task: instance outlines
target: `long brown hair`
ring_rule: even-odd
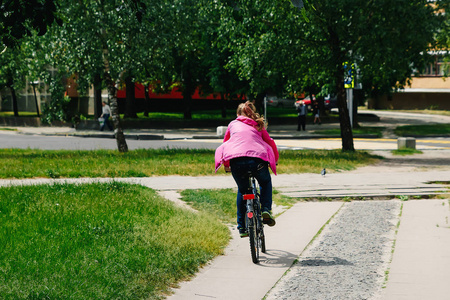
[[[245,116],[252,119],[258,123],[257,129],[260,131],[265,128],[265,122],[264,117],[259,115],[256,111],[256,108],[252,102],[248,101],[244,102],[246,103],[242,103],[238,106],[237,111],[237,115],[240,116]]]

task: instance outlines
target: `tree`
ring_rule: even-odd
[[[257,96],[272,91],[279,92],[284,90],[292,93],[317,88],[330,87],[337,94],[343,150],[354,151],[353,139],[344,85],[344,65],[355,64],[359,67],[364,91],[369,95],[389,93],[393,90],[406,84],[411,77],[413,70],[422,68],[427,59],[426,51],[434,44],[434,35],[439,27],[440,18],[435,14],[435,8],[425,0],[401,0],[393,2],[388,0],[373,1],[359,0],[320,0],[304,2],[306,10],[296,10],[290,1],[241,1],[223,0],[223,16],[220,29],[221,36],[232,54],[226,66],[236,71],[240,78],[249,80],[251,92]]]
[[[17,117],[19,116],[17,97],[16,90],[23,87],[26,79],[23,73],[22,53],[20,49],[16,47],[6,48],[0,56],[0,87],[6,87],[10,89],[13,107],[14,116]]]
[[[292,25],[288,23],[287,13],[289,14],[290,3],[283,1],[224,1],[220,9],[222,10],[219,31],[220,31],[218,43],[230,53],[226,68],[238,75],[241,80],[248,82],[248,95],[257,99],[257,106],[261,107],[262,100],[267,93],[281,94],[287,90],[286,84],[287,80],[286,57],[290,52],[288,35],[291,30],[284,30]]]
[[[183,101],[184,119],[192,119],[192,97],[197,88],[208,85],[207,76],[208,70],[203,61],[205,53],[208,47],[203,38],[204,32],[209,30],[208,24],[205,20],[212,17],[203,15],[203,7],[207,1],[183,0],[175,0],[172,5],[173,9],[170,10],[171,19],[173,22],[171,25],[174,30],[175,38],[169,52],[172,56],[174,75],[171,82],[166,82],[165,87],[176,82],[183,96]]]
[[[384,94],[389,93],[394,89],[405,85],[411,77],[413,70],[422,68],[427,58],[426,52],[434,42],[434,35],[438,27],[439,18],[435,13],[435,9],[424,0],[401,0],[393,2],[388,0],[371,1],[359,0],[319,0],[313,2],[315,9],[307,9],[306,14],[310,22],[303,22],[299,28],[300,38],[305,42],[297,52],[301,54],[295,65],[306,74],[310,74],[305,66],[314,65],[320,85],[331,84],[337,93],[343,150],[354,151],[353,139],[347,106],[344,84],[344,64],[356,63],[360,70],[363,87],[367,94]],[[304,76],[300,81],[305,81]]]
[[[31,36],[34,29],[38,35],[43,35],[47,32],[47,27],[55,21],[60,21],[55,17],[56,7],[54,0],[24,0],[20,1],[4,0],[0,2],[0,7],[2,12],[0,15],[0,33],[1,43],[6,47],[14,47],[20,44],[20,40],[25,36]]]
[[[33,82],[39,79],[39,75],[43,72],[45,65],[42,60],[38,56],[38,52],[35,48],[35,38],[36,34],[20,38],[20,44],[17,44],[12,47],[6,47],[0,57],[0,87],[7,87],[11,92],[14,116],[19,117],[19,112],[17,96],[17,91],[26,87],[26,82]],[[36,102],[36,111],[39,116],[38,106]]]
[[[443,20],[441,23],[440,29],[436,36],[436,50],[440,50],[445,51],[447,55],[444,56],[444,61],[447,63],[443,67],[444,76],[448,77],[450,73],[450,51],[449,53],[450,47],[450,19],[449,15],[450,7],[450,0],[443,0],[435,2],[438,12],[441,16]]]
[[[59,68],[66,68],[69,72],[78,74],[80,88],[87,88],[96,79],[98,83],[99,75],[108,91],[108,96],[111,108],[115,134],[119,151],[124,152],[128,150],[121,123],[117,100],[117,89],[125,80],[127,76],[139,75],[147,69],[155,69],[161,64],[158,59],[166,57],[163,50],[167,49],[168,35],[170,36],[171,19],[165,19],[169,4],[164,2],[131,0],[127,1],[103,0],[99,1],[89,0],[76,2],[65,0],[60,0],[60,15],[63,22],[62,27],[54,27],[53,35],[54,39],[52,53],[53,57],[58,60]]]
[[[0,15],[0,84],[6,86],[10,89],[12,98],[14,115],[19,117],[16,91],[25,86],[26,80],[33,76],[27,66],[28,61],[26,55],[31,53],[22,48],[22,43],[25,38],[38,35],[41,36],[47,32],[47,27],[55,21],[60,21],[55,17],[56,7],[53,0],[25,0],[23,1],[0,1],[0,7],[2,12]]]

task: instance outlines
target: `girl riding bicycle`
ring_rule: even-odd
[[[232,175],[238,187],[237,200],[237,220],[239,232],[241,237],[246,237],[248,234],[245,229],[245,213],[246,209],[243,194],[248,193],[249,185],[248,174],[249,170],[257,180],[261,188],[261,200],[263,223],[273,226],[275,225],[275,219],[271,216],[272,202],[272,186],[271,177],[269,171],[269,165],[276,176],[276,166],[279,156],[276,144],[270,136],[265,128],[264,118],[257,113],[254,104],[248,101],[239,105],[237,111],[237,118],[229,124],[223,140],[223,144],[216,149],[215,156],[215,166],[216,172],[223,163],[226,170],[231,167]]]

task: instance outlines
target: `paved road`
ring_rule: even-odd
[[[20,128],[20,132],[0,131],[0,148],[7,148],[57,150],[78,150],[117,149],[116,139],[104,137],[81,137],[82,133],[76,135],[72,132],[66,136],[61,132],[48,132],[43,133],[34,128]],[[219,138],[214,138],[214,133],[197,137],[192,134],[181,132],[177,134],[171,133],[166,140],[145,140],[127,139],[127,144],[130,150],[138,149],[142,148],[146,149],[165,148],[188,148],[215,149],[220,145],[222,140]],[[283,132],[282,138],[277,139],[277,131],[273,131],[273,135],[276,141],[277,145],[281,150],[286,149],[339,149],[343,147],[340,138],[300,138],[294,134],[289,137]],[[397,139],[382,139],[354,138],[354,145],[357,150],[393,150],[397,149]],[[416,147],[420,150],[443,149],[450,149],[450,138],[441,138],[417,138],[416,143]],[[296,133],[293,128],[292,132]]]
[[[104,149],[117,150],[117,144],[114,138],[102,138],[70,136],[53,136],[34,134],[35,135],[6,132],[0,131],[0,148],[36,149],[51,150],[93,150]],[[181,137],[176,140],[140,140],[126,139],[129,150],[142,149],[174,148],[186,148],[215,149],[220,143],[219,139],[215,143],[205,140],[185,140]]]

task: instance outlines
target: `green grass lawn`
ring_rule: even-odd
[[[439,135],[450,135],[450,124],[434,124],[430,125],[412,125],[398,126],[394,131],[395,134],[399,136],[416,136]]]
[[[375,135],[378,137],[382,137],[382,133],[385,128],[383,127],[379,127],[372,126],[368,127],[361,127],[352,129],[353,136],[354,135],[359,134],[361,135],[366,134],[370,134]],[[340,136],[342,131],[338,128],[334,129],[330,129],[316,130],[312,133],[316,134],[333,135]]]
[[[171,202],[158,196],[154,191],[141,186],[114,182],[104,184],[74,185],[62,184],[35,186],[17,186],[0,188],[0,299],[158,299],[179,281],[193,275],[199,267],[213,257],[222,253],[230,237],[228,228],[213,215],[203,212],[195,213],[175,207]]]
[[[0,127],[0,130],[7,131],[19,131],[15,128],[2,127],[1,129]]]
[[[407,148],[403,148],[405,149],[392,150],[392,153],[395,155],[403,156],[417,154],[423,154],[423,152],[419,150]]]
[[[37,113],[36,112],[20,111],[19,113],[19,117],[37,117]],[[14,112],[12,111],[4,112],[6,111],[1,111],[0,113],[0,117],[14,117]]]
[[[142,120],[155,119],[165,119],[171,120],[184,119],[184,113],[180,112],[151,112],[145,117],[143,112],[139,112],[141,113],[137,113],[138,119]],[[214,120],[222,118],[222,112],[219,108],[214,110],[192,110],[192,118],[195,120],[203,119],[205,120],[210,119]],[[267,112],[268,116],[273,117],[296,117],[297,115],[296,111],[294,107],[290,108],[282,108],[267,106]],[[236,109],[229,109],[225,112],[228,119],[233,119],[236,114]],[[19,112],[19,117],[36,117],[36,112]],[[0,112],[0,116],[9,117],[13,117],[15,113],[11,112]],[[95,116],[83,116],[83,119],[95,119]],[[124,113],[119,116],[123,119]]]
[[[215,216],[223,222],[227,224],[236,224],[236,215],[237,211],[236,204],[236,200],[237,188],[235,189],[210,189],[188,190],[183,190],[181,193],[183,200],[196,209]],[[277,190],[273,190],[273,203],[277,205],[288,207],[292,206],[297,200],[292,198],[281,195]]]
[[[123,153],[113,150],[78,151],[58,150],[16,149],[0,149],[0,178],[35,178],[39,177],[50,178],[112,177],[141,177],[175,175],[197,176],[214,175],[214,150],[164,149],[144,149],[134,150]],[[278,173],[319,173],[321,169],[325,167],[331,171],[350,170],[360,166],[373,163],[379,158],[363,151],[349,152],[344,152],[340,150],[301,150],[295,151],[288,150],[280,152],[280,157],[277,169]],[[220,170],[217,175],[224,175],[223,170]]]
[[[222,110],[204,110],[206,111],[198,110],[194,110],[192,113],[192,120],[216,120],[222,118]],[[143,120],[148,119],[184,119],[184,113],[155,112],[150,112],[147,118],[143,112],[137,114],[138,118]],[[294,107],[290,108],[284,108],[274,107],[268,106],[266,112],[269,117],[286,117],[295,118],[297,117],[297,113]],[[236,114],[236,109],[228,109],[226,112],[227,119],[231,119],[235,118]],[[262,110],[261,114],[265,114]],[[123,118],[123,115],[120,116]]]

